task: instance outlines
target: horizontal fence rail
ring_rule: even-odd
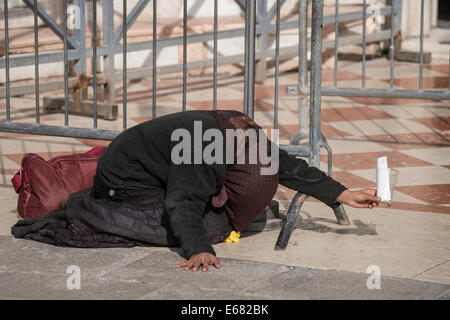
[[[156,39],[131,43],[127,43],[127,53],[153,49],[155,40],[158,49],[169,47],[203,42],[241,37],[245,36],[245,29],[238,29],[218,31],[187,35],[184,42],[184,36]],[[238,54],[225,57],[214,55],[215,59],[210,59],[187,63],[187,71],[228,64],[242,63],[246,60],[243,54]],[[77,61],[94,57],[94,48],[81,47],[68,36],[68,61]],[[362,11],[341,14],[338,19],[334,16],[324,17],[324,24],[334,24],[339,18],[339,22],[346,22],[359,21],[364,17]],[[113,54],[124,53],[123,44],[114,42],[114,45],[103,45],[95,47],[97,57],[103,57]],[[12,56],[9,63],[9,68],[28,66],[35,64],[35,55],[26,54]],[[64,61],[64,53],[56,51],[40,53],[38,58],[40,65]],[[128,80],[138,79],[148,77],[153,74],[153,67],[147,67],[136,70],[127,70],[127,76]],[[53,80],[40,83],[40,92],[45,92],[58,90],[64,87],[64,81]],[[271,19],[266,18],[269,22],[264,26],[256,24],[255,29],[255,35],[259,37],[265,34],[276,32],[277,24],[270,24]],[[12,96],[35,93],[35,84],[13,86],[11,92]],[[183,72],[184,64],[177,64],[158,67],[157,72],[162,75]],[[56,34],[64,38],[64,30],[60,30],[59,26],[54,26],[54,22],[50,23],[51,18],[38,6],[37,15],[46,22],[49,22]],[[296,46],[280,48],[280,59],[286,59],[296,57],[298,53]],[[376,33],[368,35],[367,41],[380,41],[389,39],[390,34],[389,30],[383,30]],[[298,21],[280,21],[280,31],[300,28]],[[358,44],[363,40],[357,36],[347,36],[341,38],[341,45]],[[275,50],[269,50],[262,52],[256,50],[256,60],[263,58],[275,58]],[[390,12],[390,6],[378,10],[377,14],[381,16],[388,16]],[[111,81],[120,81],[123,76],[121,72],[115,72]],[[327,41],[324,48],[330,48],[334,47],[334,41]],[[0,69],[5,68],[6,58],[0,58]],[[127,19],[128,29],[137,18]],[[0,98],[4,98],[6,93],[4,88],[0,88]],[[149,1],[140,1],[136,7],[140,6],[145,7]],[[113,36],[116,42],[118,31],[124,32],[121,25]],[[34,1],[28,0],[29,6],[33,8]],[[272,15],[271,11],[276,12],[276,8],[267,13],[268,18]],[[142,12],[142,8],[134,11]],[[311,18],[307,24],[311,26]],[[108,20],[113,19],[106,15]],[[153,19],[154,25],[157,19]],[[103,73],[98,76],[105,76]]]
[[[338,64],[338,55],[339,45],[343,45],[348,44],[349,37],[344,42],[339,38],[338,18],[340,21],[340,16],[336,14],[335,34],[334,55],[335,59],[334,78],[334,87],[323,87],[320,94],[327,96],[375,97],[392,98],[428,99],[441,100],[450,100],[450,84],[448,90],[423,90],[424,53],[423,49],[424,31],[424,17],[425,13],[424,6],[424,0],[421,0],[420,23],[420,31],[419,42],[420,46],[419,57],[419,70],[418,74],[419,82],[419,87],[415,90],[410,90],[394,88],[394,78],[395,38],[395,33],[400,27],[400,20],[402,0],[391,0],[391,5],[389,6],[390,26],[390,30],[384,30],[383,37],[380,33],[366,34],[366,18],[368,11],[366,0],[363,0],[363,16],[362,51],[362,79],[361,88],[350,88],[340,87],[337,80]],[[390,71],[389,75],[390,85],[389,89],[375,89],[366,87],[366,46],[367,42],[383,41],[389,32],[389,49]],[[336,13],[339,9],[339,1],[336,0]],[[302,91],[307,92],[310,90],[307,86],[304,86]],[[324,48],[331,48],[324,40]],[[450,81],[450,73],[449,75],[449,83]]]

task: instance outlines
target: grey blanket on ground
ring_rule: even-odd
[[[171,229],[168,215],[164,207],[164,189],[152,188],[144,195],[127,200],[115,201],[105,198],[97,198],[93,196],[90,189],[84,189],[70,195],[66,204],[58,211],[36,218],[19,220],[11,229],[13,235],[18,238],[30,239],[60,246],[92,248],[146,246],[178,246],[179,244]],[[232,230],[224,208],[215,208],[209,205],[204,216],[205,229],[211,242],[216,243],[224,241]]]

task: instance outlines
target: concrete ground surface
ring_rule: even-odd
[[[203,299],[259,300],[264,299],[450,299],[450,285],[386,276],[381,277],[381,289],[367,289],[367,274],[354,272],[290,266],[285,264],[227,258],[221,259],[223,267],[218,270],[212,269],[206,272],[191,272],[173,267],[181,261],[177,253],[139,248],[123,249],[81,249],[53,247],[29,241],[13,239],[4,236],[0,238],[2,259],[0,289],[0,298],[7,299]],[[81,274],[79,289],[68,289],[67,282],[71,274],[66,273],[72,265],[78,266]]]
[[[0,133],[0,298],[7,299],[450,299],[450,101],[366,98],[322,97],[322,130],[333,150],[333,176],[352,190],[375,187],[376,158],[386,155],[390,165],[400,171],[392,205],[369,210],[346,207],[351,226],[337,226],[331,209],[313,199],[308,199],[302,208],[295,230],[285,251],[273,251],[279,230],[243,234],[240,243],[221,243],[214,246],[222,265],[221,269],[194,273],[174,268],[182,260],[178,249],[152,247],[121,249],[80,249],[56,247],[11,237],[10,228],[19,218],[16,211],[17,197],[9,181],[19,167],[23,154],[29,152],[40,153],[46,160],[58,155],[85,151],[96,145],[108,145],[103,141]],[[298,130],[297,97],[285,95],[285,86],[296,83],[297,73],[285,72],[280,79],[279,121],[281,143],[287,143],[290,136]],[[151,80],[129,84],[128,126],[148,120],[151,114]],[[273,106],[274,78],[269,76],[264,85],[257,85],[255,92],[255,120],[265,128],[273,126]],[[167,79],[158,84],[157,115],[180,111],[182,97],[179,80]],[[218,88],[218,109],[242,109],[242,76],[221,79]],[[202,78],[189,78],[188,109],[212,109],[212,89]],[[448,89],[448,57],[425,66],[424,85],[426,89]],[[384,57],[367,62],[367,87],[384,88],[389,86],[389,63]],[[417,88],[418,64],[395,62],[395,87],[407,89]],[[12,99],[12,122],[34,123],[34,96]],[[346,87],[361,87],[361,63],[342,61],[339,68],[339,86]],[[281,186],[275,197],[280,202],[280,212],[284,212],[296,193]],[[69,266],[78,266],[81,273],[80,289],[68,290]],[[41,124],[63,125],[64,114],[41,114]],[[70,126],[92,128],[92,118],[70,115]],[[99,120],[99,128],[121,130],[122,119],[111,122]],[[324,71],[324,86],[332,86],[332,71]],[[369,289],[370,283],[380,274],[380,289]],[[324,152],[320,168],[326,171],[326,156]],[[1,103],[2,117],[5,111]]]

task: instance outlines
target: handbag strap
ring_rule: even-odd
[[[23,180],[23,176],[24,168],[21,168],[13,177],[11,180],[12,183],[15,191],[17,193],[19,193],[24,181]]]
[[[106,148],[107,147],[94,147],[94,148],[86,152],[86,154],[97,157],[101,157],[100,156],[102,153]]]

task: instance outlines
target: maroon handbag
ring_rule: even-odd
[[[44,215],[59,209],[61,204],[66,202],[70,194],[85,188],[92,188],[99,156],[107,148],[103,147],[97,147],[85,153],[59,156],[47,161],[40,156],[32,153],[25,154],[21,162],[21,168],[14,176],[11,181],[18,196],[18,203],[17,208],[19,215],[25,218],[32,218]]]

